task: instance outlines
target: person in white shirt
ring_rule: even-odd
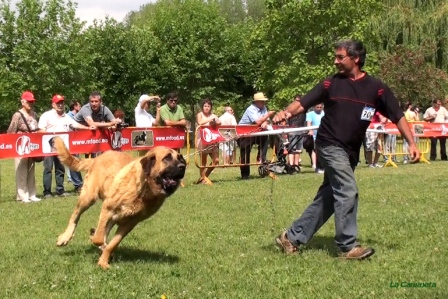
[[[135,109],[135,117],[136,127],[149,128],[153,126],[158,126],[160,121],[160,97],[156,96],[150,96],[145,94],[140,97],[137,105]],[[156,118],[153,117],[148,111],[151,102],[153,102],[157,100]]]
[[[89,127],[78,123],[65,113],[64,101],[64,97],[60,95],[55,95],[52,99],[52,105],[53,109],[42,114],[39,120],[38,125],[39,132],[48,132],[53,133],[64,132],[68,132],[74,129],[94,130],[97,127],[93,126]],[[49,198],[53,196],[51,190],[52,175],[53,163],[55,167],[56,195],[63,197],[70,195],[64,191],[64,181],[65,169],[57,156],[46,156],[43,161],[44,170],[43,173],[44,198]],[[83,186],[75,186],[75,190],[80,188]]]
[[[232,164],[235,163],[236,155],[234,155],[234,149],[236,145],[234,140],[229,140],[231,141],[225,142],[220,144],[220,149],[221,149],[224,162],[224,165]],[[225,113],[219,117],[219,119],[221,123],[221,125],[226,125],[226,126],[230,125],[235,126],[237,125],[236,117],[235,119],[233,108],[229,106],[225,106]]]
[[[441,100],[433,100],[432,107],[429,107],[425,112],[423,119],[428,122],[433,123],[445,123],[448,119],[448,112],[446,108],[442,106]],[[437,154],[436,150],[437,144],[437,140],[441,141],[440,142],[440,146],[441,160],[446,161],[448,158],[446,152],[446,137],[432,137],[431,139],[430,160],[433,161],[436,159]]]
[[[145,94],[140,97],[138,103],[135,109],[135,119],[136,127],[145,128],[150,128],[154,126],[158,126],[160,121],[160,107],[161,109],[160,100],[160,96],[150,96]],[[148,111],[150,106],[150,103],[155,101],[157,102],[156,111],[156,115],[155,119]],[[138,153],[139,157],[144,156],[147,152],[147,150],[139,150]]]

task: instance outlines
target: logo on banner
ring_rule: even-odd
[[[121,148],[122,144],[122,135],[120,131],[115,131],[113,134],[112,138],[111,143],[112,148],[115,149]]]
[[[214,140],[217,140],[220,136],[221,135],[211,132],[211,130],[207,128],[204,128],[202,131],[202,136],[204,141],[206,142],[210,142]]]
[[[40,149],[39,148],[39,144],[37,144],[31,143],[31,139],[27,136],[21,136],[17,139],[16,144],[16,151],[20,156],[25,155],[27,155],[31,153],[31,151]]]
[[[445,127],[445,125],[441,125],[441,133],[442,135],[446,135],[448,132],[448,128]]]

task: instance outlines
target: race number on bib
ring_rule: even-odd
[[[364,107],[364,108],[361,115],[361,120],[370,121],[371,121],[375,113],[375,109],[371,107]]]

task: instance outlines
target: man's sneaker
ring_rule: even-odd
[[[66,197],[71,196],[71,194],[64,192],[60,194],[57,195],[60,197]]]
[[[286,231],[283,231],[280,235],[276,237],[275,241],[278,247],[286,254],[294,254],[298,253],[298,247],[294,246],[287,238]]]
[[[325,170],[316,168],[315,172],[319,174],[323,174],[325,172],[323,171]]]
[[[379,164],[375,163],[374,166],[376,168],[382,168],[383,166]]]
[[[44,194],[44,199],[48,199],[53,197],[53,195],[51,194],[46,194],[45,196]]]
[[[375,252],[374,248],[357,246],[348,251],[349,252],[342,252],[339,256],[340,258],[349,259],[353,259],[362,260],[372,256]]]
[[[33,202],[37,202],[41,201],[41,199],[35,196],[32,196],[32,198],[31,196],[29,200]]]
[[[24,199],[19,202],[25,203],[29,203],[32,201],[29,199]]]

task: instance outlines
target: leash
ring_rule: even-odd
[[[272,217],[272,221],[271,232],[275,232],[276,230],[276,211],[274,202],[273,198],[274,188],[274,179],[272,179],[271,182],[270,190],[268,198],[268,202],[270,206],[271,210]]]

